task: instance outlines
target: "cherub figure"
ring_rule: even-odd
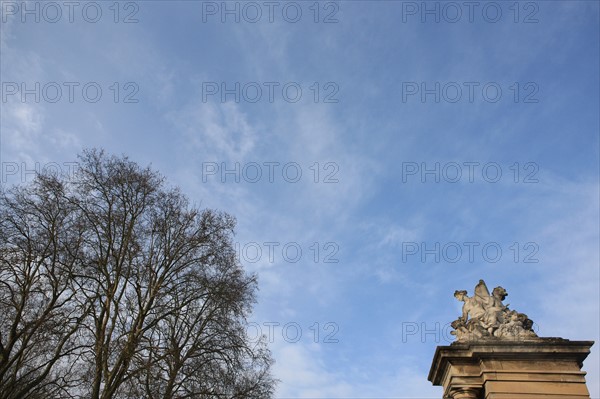
[[[524,326],[524,320],[528,320],[526,315],[515,311],[510,311],[507,322],[503,324],[495,331],[494,335],[498,337],[505,338],[510,338],[514,339],[521,338],[530,338],[537,337],[534,331]]]

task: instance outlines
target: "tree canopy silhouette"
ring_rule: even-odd
[[[101,150],[86,150],[80,156],[79,170],[72,176],[39,175],[33,182],[0,193],[0,399],[21,398],[271,398],[276,383],[270,373],[272,359],[264,341],[251,342],[246,335],[246,318],[252,310],[257,288],[256,276],[245,273],[236,258],[232,242],[235,219],[226,213],[192,207],[185,196],[176,188],[169,188],[157,172],[144,168],[124,157],[108,156]]]

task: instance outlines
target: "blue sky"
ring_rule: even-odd
[[[68,170],[83,147],[100,147],[156,168],[200,206],[228,211],[238,219],[236,240],[242,265],[259,276],[258,302],[250,321],[271,339],[279,398],[440,398],[442,390],[426,380],[436,346],[450,343],[447,325],[460,314],[460,304],[452,295],[457,288],[471,291],[481,277],[491,288],[501,284],[510,294],[505,302],[534,320],[539,335],[599,341],[599,2],[587,1],[475,2],[471,9],[462,2],[343,1],[243,2],[162,1],[53,3],[1,1],[1,156],[3,185],[31,180],[35,167]],[[600,397],[598,343],[585,363],[591,397]]]

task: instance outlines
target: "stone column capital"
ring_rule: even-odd
[[[448,395],[449,399],[480,399],[480,389],[472,387],[456,387],[450,391]]]

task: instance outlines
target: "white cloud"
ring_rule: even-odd
[[[201,159],[207,159],[234,162],[240,162],[250,156],[254,150],[257,132],[254,127],[250,125],[245,114],[241,111],[238,105],[232,102],[220,104],[209,103],[200,103],[192,102],[183,111],[173,112],[167,117],[173,122],[177,128],[181,129],[188,144],[194,147],[194,151],[199,154]]]
[[[414,367],[415,359],[398,354],[391,363],[388,359],[379,359],[375,357],[358,359],[346,359],[337,363],[331,360],[326,362],[323,357],[324,353],[318,344],[305,345],[288,343],[273,346],[273,351],[276,358],[275,373],[282,380],[278,387],[276,398],[326,398],[330,399],[339,398],[410,398],[439,397],[441,393],[441,388],[432,386],[425,376]]]

